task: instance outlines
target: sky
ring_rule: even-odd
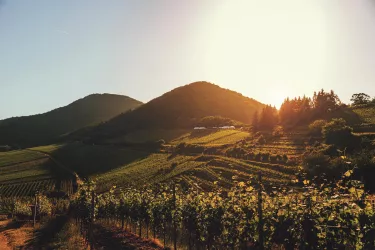
[[[174,88],[196,81],[208,81],[268,104],[278,107],[287,96],[292,97],[303,95],[311,96],[314,91],[322,88],[335,91],[346,104],[353,93],[364,92],[375,97],[375,0],[190,0],[186,1],[164,0],[67,0],[61,1],[39,0],[28,1],[20,0],[0,0],[0,119],[17,116],[42,113],[67,104],[92,93],[109,93],[125,95],[146,102]]]

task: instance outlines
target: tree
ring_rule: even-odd
[[[259,122],[259,127],[263,129],[273,129],[273,128],[278,122],[278,115],[277,110],[276,108],[269,105],[268,105],[264,107],[260,115]]]
[[[340,106],[341,102],[339,98],[334,92],[332,89],[330,92],[325,92],[322,88],[322,90],[318,92],[314,92],[313,101],[312,99],[313,108],[319,113],[326,113],[331,112]]]
[[[322,130],[325,125],[326,125],[326,121],[324,120],[318,119],[320,120],[316,120],[309,125],[309,130],[311,135],[320,136],[322,135]]]
[[[301,97],[303,98],[300,97],[292,99],[287,98],[281,106],[279,112],[280,122],[285,125],[286,124],[291,124],[295,125],[308,122],[311,120],[311,112],[312,108],[311,103],[311,99],[305,96]]]
[[[356,140],[357,136],[356,138],[352,133],[352,128],[346,125],[346,121],[344,119],[341,118],[337,119],[333,119],[324,126],[322,130],[323,138],[324,136],[326,144],[331,144],[341,148],[351,148],[356,145],[357,141]]]
[[[255,111],[253,115],[252,122],[252,126],[253,130],[257,130],[259,126],[259,115],[258,111]]]
[[[353,105],[359,105],[368,104],[370,101],[370,96],[364,93],[356,93],[358,94],[353,94],[351,100],[353,103]]]

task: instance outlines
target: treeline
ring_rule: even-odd
[[[312,98],[306,96],[293,98],[286,98],[282,104],[279,111],[275,107],[265,106],[260,113],[255,113],[252,120],[252,125],[254,130],[263,129],[271,129],[278,124],[286,126],[306,125],[317,119],[332,118],[332,114],[341,109],[345,109],[349,106],[342,103],[340,99],[333,90],[327,92],[323,90],[314,93]],[[351,106],[375,105],[375,97],[371,100],[370,96],[364,93],[352,94],[351,102],[352,102]]]

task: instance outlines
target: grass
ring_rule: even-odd
[[[6,166],[19,163],[31,161],[39,159],[46,158],[46,156],[37,152],[35,152],[27,150],[18,150],[16,151],[4,152],[0,152],[0,168]]]
[[[198,130],[186,134],[176,139],[171,142],[173,144],[178,144],[183,142],[186,143],[193,144],[216,145],[229,144],[233,144],[250,136],[250,133],[242,131],[236,130]]]
[[[53,145],[45,147],[33,148],[31,149],[45,152],[49,154],[68,168],[78,173],[82,177],[88,178],[99,173],[104,173],[113,169],[119,168],[132,162],[147,157],[149,153],[141,151],[111,146],[90,145],[76,142],[78,143],[74,143],[63,145]]]
[[[51,144],[53,145],[42,146],[31,148],[29,149],[33,151],[41,152],[45,153],[50,154],[56,151],[60,148],[64,146],[63,144]]]
[[[189,132],[191,130],[183,129],[150,129],[148,130],[136,130],[123,136],[108,140],[108,143],[120,143],[124,142],[139,143],[150,141],[157,141],[161,139],[162,139],[167,142],[169,142]]]
[[[240,160],[226,157],[216,156],[212,156],[204,158],[193,156],[184,156],[180,155],[173,157],[167,154],[152,154],[146,158],[97,176],[96,177],[97,185],[101,191],[109,190],[113,185],[118,186],[140,186],[167,181],[175,178],[186,183],[194,183],[198,182],[205,188],[212,186],[214,181],[220,181],[220,185],[227,186],[232,183],[232,176],[237,175],[244,179],[249,179],[251,175],[255,175],[259,172],[262,172],[266,182],[280,183],[286,183],[291,180],[293,175],[290,167],[273,164],[259,163]],[[223,170],[225,170],[226,175],[223,175]]]
[[[203,163],[194,161],[195,157],[189,156],[181,156],[171,157],[167,154],[152,154],[146,158],[129,164],[100,175],[96,176],[98,185],[103,190],[109,189],[112,185],[121,186],[133,185],[138,186],[160,182],[164,181],[192,168],[202,164]]]
[[[1,153],[0,162],[0,169],[1,173],[0,178],[0,196],[32,196],[37,190],[48,191],[63,191],[67,193],[72,193],[72,180],[73,176],[67,171],[61,168],[46,155],[39,152],[28,150],[20,150],[18,151],[12,151],[4,153]]]
[[[368,123],[375,124],[375,106],[366,106],[368,107],[363,107],[353,108],[353,112],[354,112],[359,115],[364,122]]]

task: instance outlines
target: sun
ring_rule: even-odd
[[[202,41],[205,45],[204,66],[206,74],[210,80],[232,89],[239,90],[243,93],[260,101],[279,107],[285,98],[295,94],[295,83],[307,82],[314,72],[324,70],[326,66],[327,47],[325,42],[326,32],[325,24],[317,17],[321,14],[313,2],[289,0],[283,1],[263,1],[239,0],[237,1],[225,1],[215,9],[213,9],[208,22],[205,36]],[[298,89],[301,93],[306,93],[306,89]]]

